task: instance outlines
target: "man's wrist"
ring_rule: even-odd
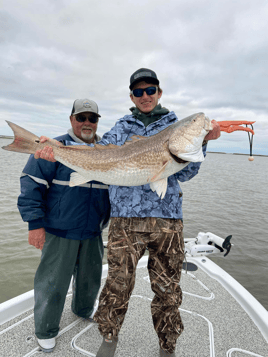
[[[40,228],[44,228],[43,219],[41,218],[34,220],[28,222],[28,228],[29,232],[31,230],[39,229]]]

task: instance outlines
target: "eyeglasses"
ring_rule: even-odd
[[[75,116],[76,120],[81,123],[81,122],[85,122],[88,118],[89,122],[93,123],[97,123],[98,121],[98,117],[96,116],[90,116],[88,117],[84,115],[80,114],[79,114]]]
[[[151,86],[153,87],[148,87],[144,89],[140,88],[134,89],[131,93],[136,97],[142,97],[144,92],[145,91],[147,95],[154,95],[156,93],[157,87]]]

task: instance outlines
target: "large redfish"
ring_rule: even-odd
[[[53,140],[41,143],[38,137],[26,130],[11,122],[7,122],[14,132],[15,137],[13,143],[2,148],[6,150],[32,154],[46,146],[51,146],[56,160],[75,171],[70,178],[70,186],[74,186],[82,184],[89,181],[94,180],[110,185],[129,186],[137,186],[149,183],[152,190],[156,192],[162,199],[165,195],[167,187],[167,178],[171,175],[181,170],[191,162],[202,162],[204,158],[202,150],[202,144],[205,137],[212,128],[211,121],[202,113],[198,113],[181,120],[169,126],[157,134],[149,137],[136,136],[132,136],[131,139],[121,146],[114,145],[110,144],[106,146],[97,144],[93,147],[84,145],[76,146],[57,146]]]

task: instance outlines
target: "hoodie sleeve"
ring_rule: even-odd
[[[17,205],[23,221],[28,222],[29,224],[29,230],[37,229],[43,227],[43,218],[45,217],[46,207],[46,198],[47,190],[51,184],[55,174],[59,162],[53,163],[40,159],[36,160],[32,154],[23,170],[20,180],[21,192],[19,196]]]
[[[117,121],[113,128],[109,131],[103,135],[102,140],[97,143],[99,144],[106,145],[110,144],[119,145],[123,145],[130,134],[131,128],[129,130],[129,125],[127,121],[127,120],[122,119],[122,120]]]
[[[201,162],[192,163],[194,162],[192,162],[183,169],[175,174],[176,178],[181,182],[189,181],[191,179],[197,174],[201,165]],[[206,144],[202,146],[204,157],[206,157],[206,154],[207,144]]]

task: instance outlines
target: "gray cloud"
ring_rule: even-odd
[[[26,6],[22,0],[11,0],[1,5],[0,20],[0,134],[12,134],[3,120],[12,120],[39,135],[55,136],[65,131],[69,124],[69,116],[74,98],[89,97],[98,102],[102,117],[99,127],[100,135],[108,130],[133,105],[129,99],[129,76],[139,67],[149,67],[157,72],[164,92],[161,103],[177,114],[179,118],[201,111],[217,120],[256,120],[254,144],[259,153],[268,154],[267,142],[268,134],[267,96],[268,30],[268,5],[266,0],[215,1],[205,0],[172,0],[165,2],[159,0],[77,1],[29,1]],[[224,134],[215,144],[211,142],[210,147],[220,151],[225,146],[248,152],[246,133]]]

